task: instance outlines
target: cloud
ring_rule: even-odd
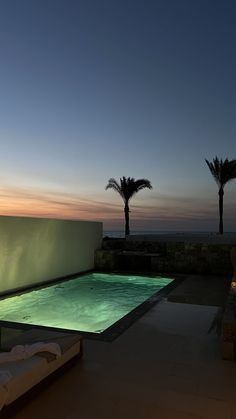
[[[0,211],[2,215],[14,215],[54,217],[82,219],[99,219],[119,215],[120,209],[119,205],[109,203],[91,199],[87,199],[76,194],[48,191],[46,192],[38,190],[9,187],[7,188],[0,188]]]
[[[5,215],[32,216],[53,218],[76,219],[103,221],[105,229],[118,229],[123,228],[124,221],[123,204],[122,200],[114,199],[115,202],[105,200],[101,200],[92,196],[84,196],[74,193],[58,192],[33,188],[17,188],[13,186],[0,188],[0,214]],[[130,220],[133,228],[150,229],[210,229],[212,225],[217,225],[218,221],[218,205],[217,198],[206,201],[203,199],[175,196],[162,195],[147,199],[135,198],[130,204]],[[235,221],[236,205],[236,200],[232,203],[229,199],[225,204],[225,218],[232,229],[236,229]]]

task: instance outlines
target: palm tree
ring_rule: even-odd
[[[152,188],[152,186],[149,180],[145,179],[138,179],[122,177],[119,184],[114,178],[110,178],[107,185],[105,189],[112,189],[116,191],[122,198],[124,202],[125,206],[124,205],[125,221],[125,235],[129,235],[130,233],[129,222],[129,201],[136,193],[145,188],[153,189]]]
[[[236,177],[236,160],[231,160],[229,161],[227,157],[224,161],[216,156],[213,160],[214,161],[210,162],[206,159],[205,160],[219,188],[219,193],[218,191],[219,199],[219,214],[220,218],[219,225],[219,234],[223,234],[223,205],[224,187],[229,181],[235,179]]]

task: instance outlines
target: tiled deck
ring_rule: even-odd
[[[188,419],[236,419],[236,363],[221,360],[220,339],[214,334],[207,333],[218,307],[170,302],[163,300],[141,318],[112,343],[97,341],[85,340],[83,360],[63,374],[35,397],[30,402],[11,417],[22,419],[42,418],[47,419],[79,419],[134,419]]]

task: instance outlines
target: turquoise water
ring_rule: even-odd
[[[91,273],[79,277],[61,282],[54,285],[7,298],[0,300],[0,319],[6,321],[38,325],[66,329],[100,333],[113,324],[172,281],[172,279],[166,278],[153,278],[141,276],[135,276],[95,273]]]

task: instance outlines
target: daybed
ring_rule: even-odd
[[[54,332],[36,329],[30,330],[23,333],[16,339],[14,339],[14,345],[31,345],[37,342],[53,343],[57,343],[60,348],[61,355],[57,357],[53,354],[49,352],[41,352],[36,354],[29,358],[11,362],[6,362],[0,363],[0,410],[3,409],[2,413],[7,410],[9,405],[27,392],[51,374],[57,370],[69,361],[73,359],[80,358],[82,355],[82,337],[78,334],[72,334],[58,332]]]

